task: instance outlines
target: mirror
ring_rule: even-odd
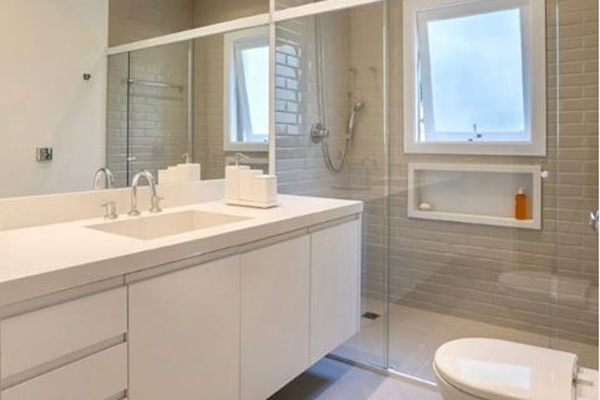
[[[109,43],[111,47],[205,26],[241,18],[254,16],[269,13],[269,0],[119,0],[110,0],[110,30]]]
[[[125,187],[135,174],[144,169],[150,170],[159,179],[159,183],[180,183],[183,178],[171,173],[177,166],[186,163],[199,166],[201,180],[224,178],[224,166],[233,163],[237,152],[243,152],[250,156],[249,163],[255,168],[268,171],[269,86],[269,43],[267,26],[210,36],[109,57],[109,67],[107,137],[107,165],[114,175],[116,187]]]
[[[268,28],[255,28],[245,31],[227,33],[106,57],[106,49],[112,46],[192,28],[268,12],[268,0],[223,0],[217,3],[206,0],[55,0],[51,2],[36,2],[36,8],[17,0],[0,1],[0,35],[6,38],[17,37],[21,40],[3,40],[3,52],[13,55],[0,62],[0,86],[4,89],[0,101],[0,128],[3,144],[0,148],[0,198],[83,191],[105,188],[103,180],[94,183],[94,173],[101,167],[110,167],[115,177],[115,187],[126,187],[139,170],[149,169],[157,178],[160,170],[186,163],[200,164],[199,179],[223,179],[225,164],[234,163],[235,152],[245,152],[253,168],[268,169],[268,64]],[[187,168],[184,174],[197,174],[193,168]],[[170,183],[165,177],[160,184]]]

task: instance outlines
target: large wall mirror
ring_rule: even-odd
[[[104,180],[93,181],[97,169],[108,167],[116,178],[113,187],[127,187],[136,173],[144,169],[150,170],[162,184],[159,171],[185,163],[199,164],[201,180],[224,178],[224,166],[234,162],[237,151],[245,153],[253,167],[267,171],[269,160],[269,26],[258,26],[269,11],[269,0],[61,0],[24,2],[20,0],[3,0],[0,4],[0,35],[4,54],[10,54],[0,65],[0,87],[11,96],[0,96],[0,130],[3,141],[0,151],[0,198],[84,191],[105,188]],[[169,44],[157,45],[167,35],[180,32],[186,39],[168,40]],[[202,33],[184,31],[206,26]],[[240,31],[239,26],[253,26]]]

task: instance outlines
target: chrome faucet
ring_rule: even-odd
[[[114,177],[110,169],[104,167],[100,168],[95,172],[93,184],[94,190],[98,190],[101,189],[99,182],[101,176],[104,176],[104,188],[109,189],[113,187],[114,183]]]
[[[138,216],[141,214],[137,207],[137,189],[141,178],[145,178],[150,186],[151,194],[151,206],[150,213],[160,213],[162,210],[160,206],[160,201],[164,198],[158,197],[157,190],[155,180],[152,174],[148,170],[143,170],[134,176],[132,181],[131,196],[131,209],[129,213],[130,216]]]

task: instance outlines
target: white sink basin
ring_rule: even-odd
[[[142,240],[150,240],[183,233],[198,230],[229,224],[251,219],[252,218],[233,215],[191,210],[175,213],[156,215],[94,225],[88,226],[88,228]]]

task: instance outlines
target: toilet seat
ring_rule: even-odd
[[[474,397],[486,400],[574,400],[576,393],[573,381],[577,374],[577,355],[555,350],[500,340],[477,338],[456,340],[442,345],[437,351],[434,358],[434,367],[437,373],[443,380],[457,389]]]

